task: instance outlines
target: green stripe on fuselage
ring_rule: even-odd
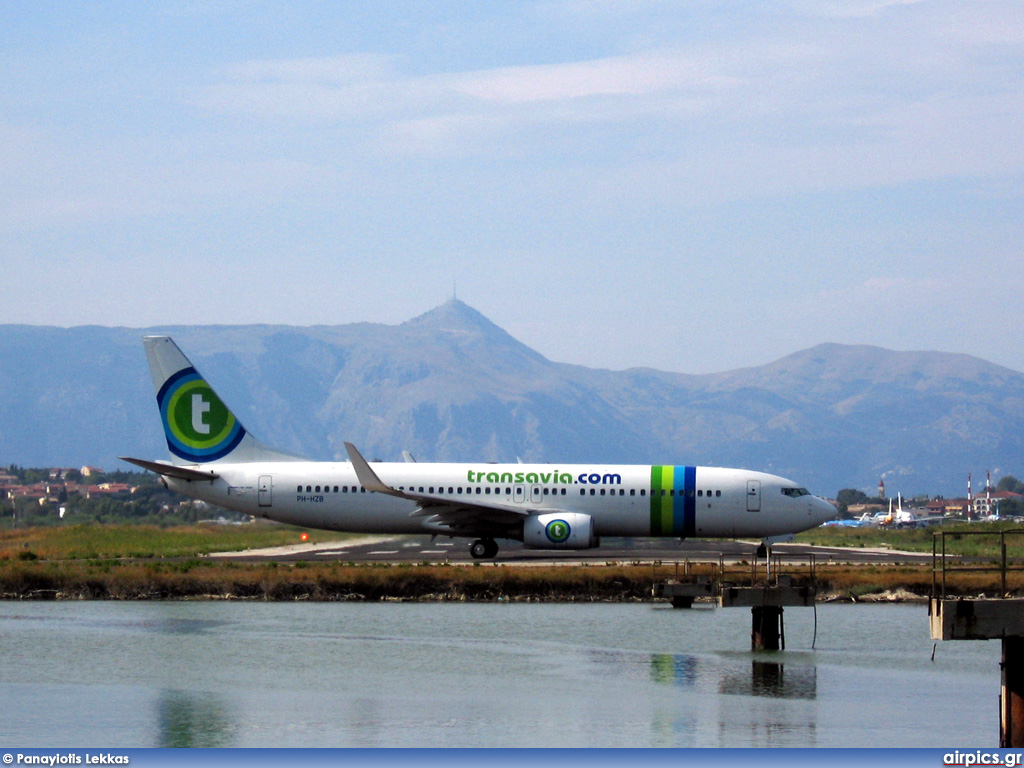
[[[672,493],[675,472],[673,466],[667,466],[651,465],[651,487],[650,508],[651,536],[664,536],[673,534],[673,517],[674,497]]]
[[[651,536],[672,536],[689,537],[695,535],[696,527],[695,489],[696,483],[696,467],[688,466],[659,466],[652,465],[649,507]]]

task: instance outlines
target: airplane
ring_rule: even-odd
[[[897,502],[897,508],[893,510],[893,500],[889,498],[889,508],[887,514],[879,513],[879,525],[884,526],[892,526],[896,528],[913,527],[929,524],[931,521],[915,516],[913,512],[904,510],[902,506],[902,496],[898,493]]]
[[[792,481],[770,474],[739,469],[667,465],[515,464],[417,462],[408,454],[402,462],[368,462],[353,444],[345,442],[349,462],[317,462],[272,449],[250,434],[169,336],[145,336],[143,341],[171,459],[167,462],[125,457],[121,459],[158,474],[169,489],[231,510],[302,527],[360,533],[426,534],[473,539],[468,552],[476,559],[496,557],[499,539],[518,541],[531,549],[584,550],[599,546],[601,537],[753,537],[781,541],[836,516],[836,508]]]

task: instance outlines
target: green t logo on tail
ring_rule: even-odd
[[[179,372],[169,379],[159,393],[158,399],[169,448],[174,455],[191,462],[200,463],[215,461],[226,456],[238,445],[245,433],[244,429],[224,403],[192,367]]]

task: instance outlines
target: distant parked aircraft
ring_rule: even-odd
[[[903,509],[901,493],[897,495],[897,508],[893,509],[891,497],[889,501],[889,508],[888,513],[881,517],[880,524],[896,528],[907,527],[916,527],[937,524],[951,518],[944,516],[916,516],[912,511]]]
[[[271,449],[254,439],[169,337],[152,335],[143,339],[171,458],[171,463],[124,457],[127,461],[161,475],[168,488],[225,508],[299,526],[353,532],[442,535],[471,538],[470,553],[475,558],[493,558],[498,551],[497,539],[520,540],[527,548],[580,550],[598,546],[601,536],[706,537],[782,537],[815,526],[835,516],[835,507],[797,484],[778,476],[749,470],[673,465],[587,465],[448,463],[391,462],[370,464],[351,443],[345,443],[350,462],[314,462]]]

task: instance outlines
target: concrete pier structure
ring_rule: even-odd
[[[753,651],[785,650],[784,607],[800,606],[809,607],[814,605],[817,594],[813,556],[805,563],[784,565],[770,555],[764,562],[728,568],[722,560],[710,574],[694,575],[688,562],[682,575],[677,572],[676,578],[659,586],[655,594],[670,601],[675,608],[691,608],[695,599],[714,599],[719,607],[749,607],[751,611],[751,647]]]
[[[929,611],[931,637],[935,640],[984,640],[999,639],[1002,645],[1000,707],[1000,748],[1024,748],[1024,598],[1015,596],[1020,589],[1013,581],[1014,573],[1019,576],[1024,566],[1008,556],[1007,540],[1024,540],[1024,529],[1012,529],[996,532],[938,532],[933,537],[933,585]],[[947,537],[976,536],[998,537],[1001,555],[998,565],[974,564],[947,554]],[[956,573],[987,573],[999,578],[999,596],[971,598],[949,596]]]

